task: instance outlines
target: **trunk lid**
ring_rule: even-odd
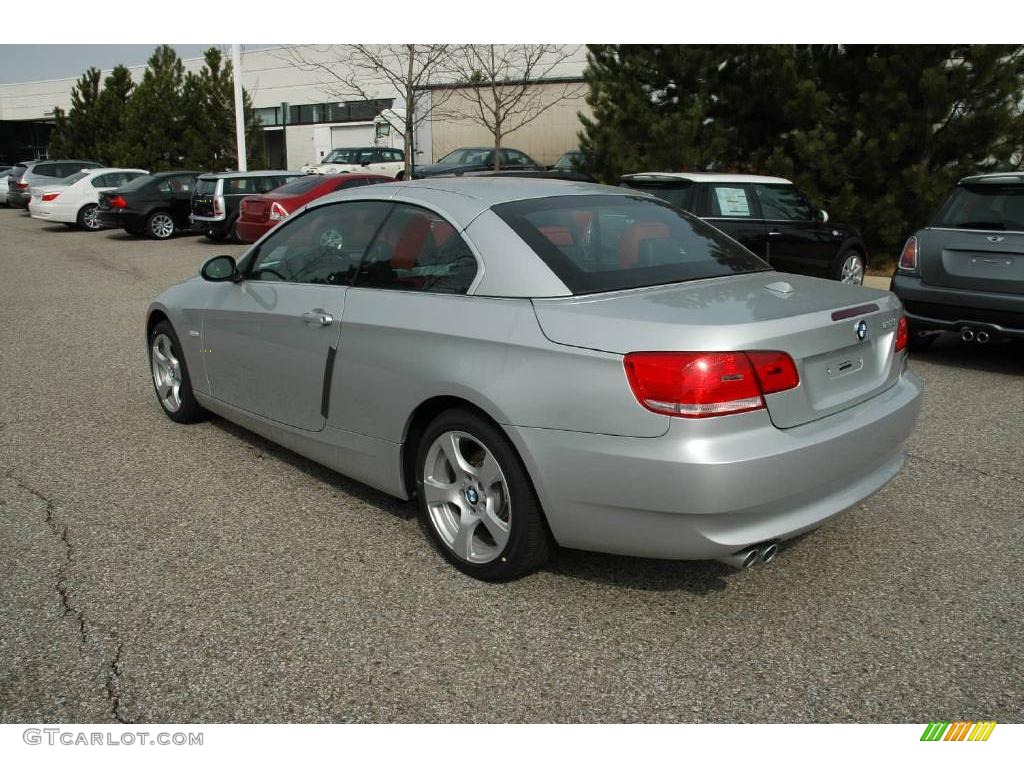
[[[215,216],[215,201],[217,194],[217,180],[213,179],[199,179],[196,184],[191,201],[191,211],[193,215],[210,218]]]
[[[251,196],[243,199],[240,206],[240,218],[242,221],[255,222],[265,222],[269,220],[269,210],[271,201],[264,197],[260,196]]]
[[[930,285],[988,292],[1024,294],[1024,233],[1004,231],[962,231],[954,229],[929,229],[919,234],[919,259],[922,282]]]
[[[698,351],[779,350],[791,355],[801,376],[797,388],[765,397],[769,415],[776,427],[789,428],[818,419],[866,400],[896,383],[900,370],[893,353],[901,304],[892,293],[803,276],[764,272],[597,295],[533,300],[537,319],[546,337],[556,343],[622,354],[634,351]],[[863,339],[857,332],[863,321]]]

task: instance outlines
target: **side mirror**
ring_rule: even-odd
[[[829,221],[829,217],[827,211],[823,210],[819,210],[817,213],[815,218],[817,222],[822,223],[826,223]]]
[[[240,277],[234,257],[226,255],[211,257],[203,265],[200,271],[200,275],[206,280],[211,282],[238,281]]]

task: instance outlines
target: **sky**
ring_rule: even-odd
[[[105,44],[101,45],[61,44],[46,45],[42,44],[0,44],[0,83],[11,83],[79,76],[92,65],[106,71],[119,63],[127,66],[144,65],[159,43],[146,44]],[[199,57],[211,44],[171,44],[182,59]]]

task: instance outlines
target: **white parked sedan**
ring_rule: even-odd
[[[59,222],[92,232],[101,228],[96,213],[100,191],[115,189],[142,175],[147,175],[148,171],[137,169],[111,168],[88,168],[67,177],[63,182],[34,189],[28,206],[31,217],[38,219]]]

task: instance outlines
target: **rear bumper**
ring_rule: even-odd
[[[216,217],[207,217],[190,214],[189,219],[191,231],[202,234],[210,234],[214,236],[225,236],[230,230],[231,222],[223,215]]]
[[[987,330],[992,336],[1003,336],[1013,338],[1024,338],[1024,295],[976,291],[933,286],[923,283],[920,277],[898,274],[892,278],[891,289],[904,305],[907,317],[916,330],[934,330],[957,331],[965,327]]]
[[[7,205],[13,207],[27,208],[32,195],[27,192],[21,192],[8,190],[7,195]]]
[[[239,238],[243,242],[250,243],[255,242],[274,227],[279,222],[248,222],[240,219],[236,223],[236,232]]]
[[[914,427],[921,406],[922,384],[915,374],[905,371],[894,386],[868,401],[809,424],[785,430],[774,428],[764,411],[696,422],[675,418],[667,434],[658,438],[630,438],[531,428],[507,428],[529,470],[555,538],[562,546],[634,556],[674,559],[707,559],[723,556],[763,541],[788,539],[813,528],[879,490],[898,472],[905,458],[905,444]]]
[[[102,226],[108,228],[140,229],[145,226],[146,217],[138,213],[116,209],[98,210],[97,219]]]

